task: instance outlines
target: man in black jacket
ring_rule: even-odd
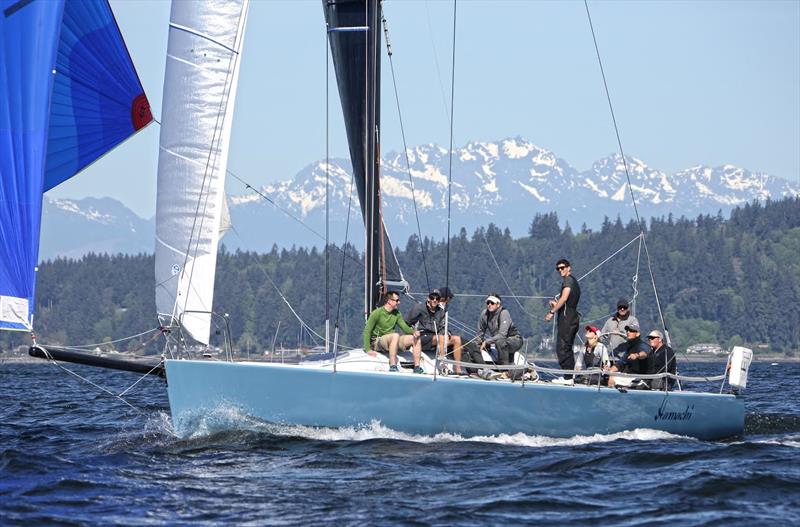
[[[648,373],[648,360],[651,350],[650,346],[641,339],[640,328],[636,325],[630,324],[625,327],[627,341],[618,346],[613,352],[617,362],[610,369],[611,372],[620,372],[628,374],[644,374]],[[616,385],[627,386],[631,385],[632,378],[611,376],[607,385],[612,388]]]
[[[653,330],[647,335],[648,342],[652,350],[648,355],[647,368],[647,373],[652,374],[669,373],[676,374],[676,361],[675,354],[671,347],[667,346],[664,340],[663,334],[658,330]],[[673,388],[675,380],[671,378],[658,378],[649,380],[650,387],[655,390],[663,390],[666,386],[668,390]]]

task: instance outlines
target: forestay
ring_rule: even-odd
[[[152,120],[148,103],[108,3],[104,0],[85,2],[0,0],[0,205],[0,329],[30,330],[32,323],[43,192],[70,178]]]
[[[155,276],[156,280],[156,304],[159,315],[169,320],[179,320],[183,328],[197,341],[207,344],[209,339],[217,249],[224,207],[224,186],[241,51],[249,1],[206,0],[199,2],[172,2],[162,112],[157,191]]]

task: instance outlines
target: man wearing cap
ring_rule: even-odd
[[[608,345],[608,349],[615,350],[618,346],[626,341],[626,337],[625,326],[629,324],[636,326],[640,325],[637,318],[630,313],[629,304],[627,298],[619,298],[616,305],[617,310],[613,316],[605,322],[601,331],[601,335],[605,340]]]
[[[426,302],[416,303],[406,315],[405,321],[409,326],[414,327],[419,331],[421,348],[424,352],[432,352],[438,349],[442,357],[446,348],[444,330],[445,310],[441,304],[442,298],[440,289],[433,289],[429,294]],[[454,350],[454,356],[457,361],[461,361],[461,343],[459,337],[451,337],[451,344],[457,346]],[[456,365],[456,374],[460,373],[461,367]]]
[[[647,361],[651,348],[641,338],[639,325],[629,324],[625,327],[627,341],[618,346],[613,352],[617,362],[609,370],[613,372],[620,372],[628,374],[647,374]],[[609,377],[608,387],[612,387],[616,385],[627,386],[631,384],[632,378],[616,377]]]
[[[571,274],[571,265],[569,261],[563,258],[556,261],[556,270],[560,275],[562,279],[561,291],[557,300],[549,300],[550,309],[544,318],[548,322],[557,312],[557,347],[556,351],[560,369],[565,370],[575,370],[575,358],[573,350],[574,341],[579,329],[579,315],[577,309],[581,293],[579,283]],[[566,374],[560,380],[568,385],[571,381],[572,375]]]
[[[600,333],[600,329],[594,326],[588,325],[585,328],[585,337],[584,364],[585,368],[602,367],[610,367],[610,359],[607,347],[599,340]]]
[[[647,373],[652,374],[669,373],[676,374],[676,361],[675,354],[671,347],[666,345],[663,334],[658,330],[652,330],[647,337],[648,343],[652,350],[649,354],[647,364]],[[668,390],[673,387],[675,380],[671,378],[658,378],[649,380],[650,387],[655,390],[663,390],[666,385]]]
[[[492,345],[497,351],[499,364],[506,365],[513,361],[514,353],[522,348],[523,340],[517,329],[514,325],[510,314],[507,309],[502,306],[500,296],[496,293],[492,293],[486,297],[486,308],[482,311],[478,326],[476,338],[480,351],[488,351]]]

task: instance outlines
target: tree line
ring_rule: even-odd
[[[514,240],[509,231],[491,224],[470,234],[463,228],[449,243],[450,277],[446,276],[448,243],[414,235],[396,253],[414,297],[422,302],[429,289],[448,285],[457,295],[450,308],[456,331],[471,336],[487,293],[497,292],[532,350],[550,351],[553,325],[543,321],[547,300],[559,291],[560,280],[553,266],[561,256],[571,260],[574,275],[581,278],[581,322],[600,325],[613,311],[618,297],[635,298],[633,306],[645,332],[666,325],[678,350],[699,342],[728,346],[742,344],[792,355],[800,345],[800,198],[788,198],[778,201],[756,202],[737,208],[726,219],[720,214],[693,218],[656,218],[643,227],[647,245],[640,243],[638,224],[607,219],[598,230],[560,225],[557,214],[537,214],[531,221],[528,236]],[[272,348],[320,345],[313,332],[323,335],[325,315],[338,324],[341,344],[358,347],[363,324],[362,289],[363,255],[351,245],[329,247],[330,285],[325,284],[325,251],[300,247],[273,249],[266,254],[226,250],[223,244],[218,255],[214,312],[228,315],[234,346],[238,353],[259,353]],[[34,326],[40,342],[72,345],[106,342],[156,327],[152,254],[124,255],[89,254],[79,259],[56,258],[39,265]],[[160,341],[149,342],[143,337],[121,343],[121,350],[158,354]],[[1,332],[0,349],[6,350],[31,341],[25,333]],[[401,309],[407,311],[414,300],[403,297]],[[297,316],[311,327],[302,330]],[[214,335],[214,342],[220,345],[221,335]]]

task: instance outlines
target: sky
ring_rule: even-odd
[[[669,173],[693,166],[730,164],[800,182],[800,1],[606,1],[588,2],[625,153]],[[583,1],[462,0],[457,3],[453,143],[456,148],[470,141],[493,141],[520,136],[553,152],[581,171],[618,148]],[[231,141],[229,169],[254,186],[291,178],[306,165],[325,158],[327,129],[331,157],[349,156],[332,66],[326,87],[326,39],[321,0],[251,0]],[[384,9],[388,22],[401,114],[397,110],[389,64],[384,50],[382,88],[382,151],[403,150],[398,115],[402,117],[408,147],[432,142],[446,147],[450,144],[450,90],[453,67],[453,2],[449,0],[385,0]],[[116,198],[144,218],[154,215],[159,126],[152,124],[79,175],[47,194],[54,198],[108,197]],[[160,116],[170,5],[166,0],[110,0],[157,120]],[[228,179],[229,194],[246,194],[243,185]],[[326,126],[326,97],[331,113]]]

